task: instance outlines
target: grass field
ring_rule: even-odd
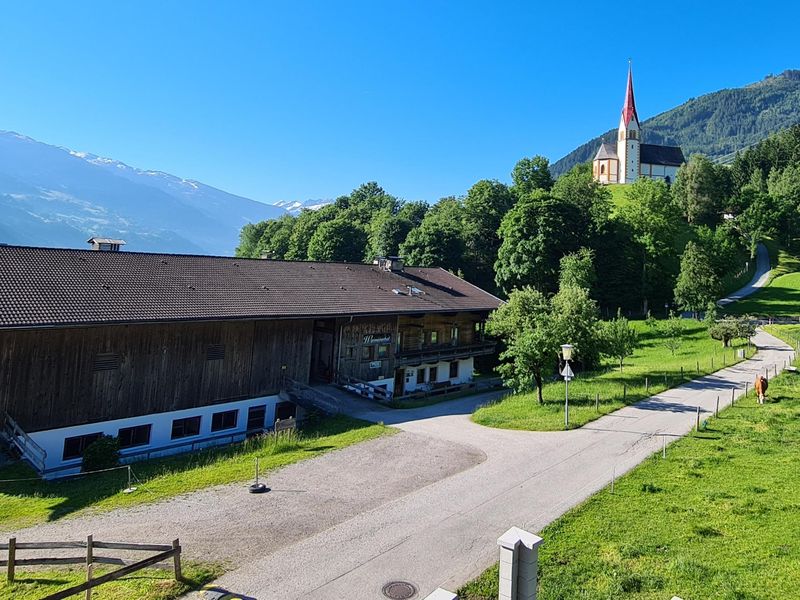
[[[84,510],[106,511],[160,500],[215,485],[246,481],[254,476],[254,459],[259,456],[262,473],[296,462],[389,433],[389,428],[344,417],[324,419],[320,424],[299,434],[274,436],[266,435],[236,445],[132,464],[132,469],[139,481],[137,491],[128,495],[120,492],[128,485],[125,470],[89,475],[56,482],[35,481],[0,484],[0,529],[7,530],[55,520]],[[34,477],[33,471],[20,463],[0,469],[0,480]]]
[[[545,539],[540,549],[539,600],[581,599],[586,600],[614,599],[661,600],[677,596],[686,599],[720,600],[797,599],[800,587],[800,487],[797,453],[800,446],[800,376],[787,374],[771,380],[767,404],[758,406],[751,395],[720,414],[719,418],[710,418],[707,429],[679,440],[668,448],[666,461],[657,454],[617,482],[613,494],[606,488],[538,533]],[[497,565],[458,591],[461,600],[487,600],[497,598]]]
[[[621,407],[682,383],[702,374],[708,374],[735,362],[735,349],[747,348],[746,344],[724,349],[719,342],[711,339],[702,323],[686,320],[683,345],[673,355],[663,344],[663,339],[650,330],[644,322],[632,322],[639,334],[640,345],[632,357],[625,361],[624,369],[621,373],[613,361],[606,361],[603,371],[580,375],[570,383],[570,428],[579,427]],[[546,431],[564,429],[564,402],[565,386],[563,381],[553,381],[544,386],[544,405],[539,405],[535,392],[510,395],[499,402],[477,409],[472,417],[475,422],[487,426],[501,428]],[[595,394],[601,398],[595,411]]]
[[[211,564],[202,564],[186,561],[182,565],[184,582],[175,582],[172,570],[156,568],[143,570],[120,580],[99,586],[92,591],[92,598],[98,600],[171,600],[198,588],[221,575],[223,571],[221,567]],[[27,600],[37,600],[65,588],[84,582],[86,578],[85,569],[80,568],[66,569],[30,569],[18,568],[15,582],[9,585],[4,576],[0,581],[0,599]],[[99,576],[110,570],[106,569],[96,569],[95,575]],[[83,594],[74,598],[83,597]]]
[[[726,306],[724,312],[731,314],[749,314],[759,316],[800,316],[800,258],[782,249],[776,249],[773,244],[771,248],[771,257],[773,252],[777,252],[777,262],[772,271],[770,280],[767,287],[749,297]]]

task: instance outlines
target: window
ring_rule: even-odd
[[[236,427],[238,418],[238,410],[233,410],[229,411],[226,411],[213,414],[212,418],[211,431],[217,431],[231,429]]]
[[[379,359],[383,359],[387,357],[388,357],[389,351],[389,345],[378,345],[377,348],[377,358]]]
[[[363,346],[361,356],[362,356],[362,360],[367,361],[372,361],[374,358],[375,346]]]
[[[225,356],[225,344],[212,344],[207,347],[206,361],[210,361],[219,360],[223,360]]]
[[[345,352],[345,358],[350,359],[354,359],[355,357],[355,347],[353,346],[347,346]]]
[[[428,342],[430,345],[434,345],[438,343],[438,331],[431,331],[427,332],[427,338]]]
[[[454,361],[450,363],[449,368],[449,378],[454,379],[454,378],[458,378],[459,374],[459,363],[458,361]]]
[[[416,377],[417,384],[424,384],[425,382],[425,369],[421,368],[417,370],[417,379]]]
[[[118,434],[119,444],[120,448],[126,448],[146,445],[150,443],[151,429],[151,424],[143,425],[119,429]]]
[[[264,427],[266,412],[266,405],[261,405],[257,406],[253,406],[248,409],[247,430],[263,429]]]
[[[434,366],[429,368],[429,382],[434,384],[437,380],[437,367]]]
[[[197,435],[199,435],[200,429],[201,417],[199,416],[173,420],[171,438],[175,439]]]
[[[605,164],[601,164],[600,171],[601,174],[605,174]]]
[[[62,460],[67,460],[79,458],[83,455],[84,450],[94,441],[101,437],[102,434],[98,432],[75,437],[65,438],[63,450]]]
[[[451,329],[450,333],[451,345],[455,346],[458,345],[459,339],[459,328],[456,326],[452,326]]]

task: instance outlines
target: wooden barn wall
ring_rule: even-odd
[[[468,345],[475,342],[475,323],[485,320],[485,316],[472,313],[461,313],[457,314],[428,314],[419,318],[407,317],[399,317],[399,328],[401,339],[401,351],[405,352],[421,349],[430,345],[426,334],[431,331],[436,331],[438,336],[438,342],[432,346],[443,346],[452,345],[451,332],[454,325],[458,327],[458,345]]]
[[[308,381],[312,321],[257,321],[105,326],[81,328],[10,331],[0,331],[0,404],[27,432],[187,408],[278,393],[282,374],[304,382]],[[94,372],[94,362],[98,353],[117,353],[120,359],[119,369]],[[208,346],[223,343],[225,351],[223,360],[207,360]]]
[[[341,348],[338,348],[338,335],[336,353],[340,352],[339,373],[346,376],[354,377],[368,381],[392,377],[394,372],[394,361],[397,330],[397,316],[376,318],[363,318],[355,319],[351,322],[347,319],[340,319],[337,323],[337,330],[340,330]],[[363,347],[378,344],[364,344],[365,335],[390,335],[388,354],[386,358],[380,360],[380,367],[374,366],[378,361],[377,357],[372,360],[362,358]]]

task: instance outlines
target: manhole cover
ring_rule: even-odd
[[[392,600],[406,600],[415,596],[417,591],[414,585],[407,582],[397,581],[395,582],[391,582],[385,585],[382,589],[384,596]]]

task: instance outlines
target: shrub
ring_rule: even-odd
[[[119,440],[115,437],[103,435],[85,448],[82,459],[82,470],[85,472],[111,468],[119,465]]]

